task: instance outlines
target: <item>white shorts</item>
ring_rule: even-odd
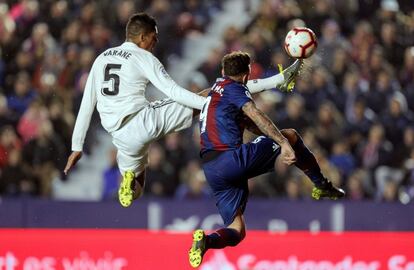
[[[190,127],[192,123],[193,113],[193,109],[177,103],[169,99],[166,99],[154,102],[140,111],[123,126],[119,130],[112,132],[113,142],[117,149],[117,160],[119,169],[122,175],[127,171],[133,171],[138,175],[144,171],[148,163],[148,148],[151,142],[157,140],[170,133],[182,130]]]

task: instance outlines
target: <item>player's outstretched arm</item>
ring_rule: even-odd
[[[146,67],[141,69],[142,71],[153,85],[161,91],[168,97],[177,102],[188,107],[195,109],[201,110],[204,104],[206,99],[202,96],[194,93],[178,85],[170,76],[166,71],[164,67],[161,63],[156,57],[151,54],[147,54],[145,59]]]
[[[82,156],[82,152],[83,146],[87,131],[89,127],[91,119],[97,100],[94,84],[93,70],[95,65],[93,65],[89,75],[85,86],[81,104],[76,120],[75,125],[72,136],[72,152],[68,159],[67,163],[63,172],[67,175],[69,171],[78,161]]]
[[[211,88],[207,88],[197,93],[199,95],[203,97],[207,97],[209,93],[211,90]],[[193,110],[193,117],[195,117],[199,115],[201,111],[202,110],[194,109]]]
[[[209,93],[211,90],[211,88],[207,88],[197,93],[199,95],[205,97],[207,97]]]
[[[285,164],[289,165],[293,164],[296,160],[295,153],[286,137],[283,136],[283,135],[275,125],[265,113],[258,109],[253,101],[249,101],[243,105],[242,109],[245,114],[254,122],[262,133],[267,136],[274,140],[275,142],[281,146],[281,156]]]

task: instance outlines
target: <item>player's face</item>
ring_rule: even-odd
[[[250,77],[251,70],[251,66],[249,64],[249,70],[247,74],[243,77],[243,83],[246,84],[247,84],[248,81]]]
[[[155,47],[155,46],[158,41],[158,35],[157,31],[153,31],[155,32],[150,32],[146,34],[142,44],[142,48],[144,49],[152,52]]]

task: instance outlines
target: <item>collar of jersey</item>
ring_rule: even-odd
[[[236,81],[227,76],[223,76],[223,79],[228,80],[230,80],[232,82],[243,85],[243,86],[246,85],[241,82]]]
[[[138,47],[135,43],[129,41],[125,41],[121,46],[121,47],[125,47],[137,49],[141,49],[142,51],[142,49]]]

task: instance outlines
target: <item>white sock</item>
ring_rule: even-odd
[[[249,90],[252,94],[257,93],[277,87],[279,85],[284,82],[284,78],[283,74],[280,73],[273,76],[266,78],[262,79],[250,80],[247,82],[247,86]]]

